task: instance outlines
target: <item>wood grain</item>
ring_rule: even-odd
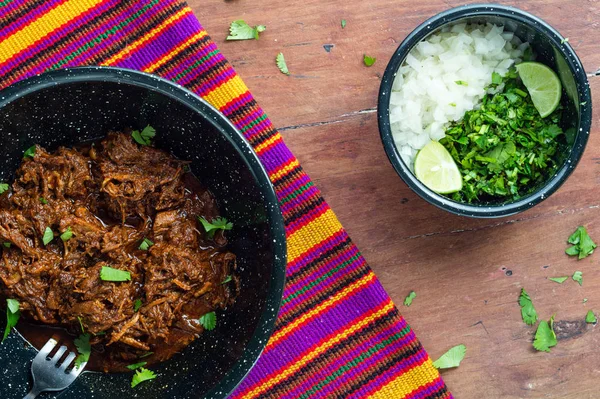
[[[594,111],[592,136],[580,165],[558,192],[532,210],[505,219],[477,220],[453,216],[426,203],[412,192],[395,173],[386,158],[379,139],[375,112],[380,76],[396,47],[410,31],[430,16],[465,2],[456,0],[417,2],[390,0],[347,0],[294,2],[279,0],[190,0],[191,7],[284,136],[287,143],[309,173],[393,299],[399,306],[410,289],[418,293],[412,307],[400,309],[434,359],[454,344],[467,344],[467,356],[459,368],[444,372],[444,378],[457,398],[599,398],[596,382],[600,373],[600,337],[597,327],[583,322],[588,308],[600,313],[600,253],[579,262],[564,255],[566,237],[579,225],[585,224],[593,237],[600,242],[600,105]],[[595,103],[600,104],[600,76],[593,76],[600,68],[600,2],[596,0],[534,0],[500,2],[517,6],[546,20],[566,37],[578,53],[588,73]],[[517,298],[522,286],[528,290],[542,319],[556,314],[559,343],[550,353],[538,353],[530,346],[535,329],[521,322]],[[268,25],[259,41],[224,42],[230,21],[242,18],[251,24]],[[582,288],[570,279],[562,285],[549,281],[547,277],[570,276],[578,269],[584,273]],[[292,76],[280,75],[273,59],[282,50]],[[368,69],[361,64],[363,53],[377,57],[376,65]],[[341,30],[340,19],[347,19],[347,27]],[[332,44],[329,52],[322,46]]]

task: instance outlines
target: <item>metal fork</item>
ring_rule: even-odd
[[[68,372],[67,367],[72,363],[76,356],[75,352],[70,352],[62,363],[58,363],[68,349],[64,344],[59,348],[51,359],[48,359],[49,354],[58,343],[55,339],[50,338],[34,359],[32,363],[33,387],[29,393],[23,399],[32,399],[38,396],[41,392],[48,391],[60,391],[68,387],[79,375],[84,369],[87,362],[82,363],[80,367],[74,367]]]

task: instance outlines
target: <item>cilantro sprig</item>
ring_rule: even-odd
[[[132,135],[133,138],[138,144],[147,146],[151,145],[151,140],[155,137],[156,133],[155,129],[149,125],[147,125],[141,132],[137,130],[133,130]]]
[[[75,345],[79,354],[75,360],[75,366],[79,368],[85,363],[89,361],[89,358],[91,353],[90,334],[83,334],[73,341]]]
[[[207,313],[200,317],[199,321],[202,326],[208,331],[213,330],[216,326],[216,315],[214,311],[212,312]]]
[[[150,370],[147,369],[143,367],[142,367],[137,370],[132,379],[131,386],[133,388],[142,382],[145,381],[151,380],[156,378],[156,374]]]
[[[233,224],[227,221],[227,219],[223,217],[218,217],[212,220],[212,222],[208,222],[208,220],[203,217],[199,217],[198,219],[203,226],[207,234],[208,238],[212,239],[218,230],[230,230],[233,228]]]
[[[229,29],[231,34],[225,39],[229,41],[234,40],[253,40],[251,39],[259,40],[259,34],[266,30],[266,26],[262,25],[258,25],[253,27],[249,26],[244,20],[237,20],[232,22]]]
[[[453,200],[461,202],[475,202],[516,200],[529,193],[532,189],[546,180],[559,166],[569,139],[559,125],[562,110],[560,106],[549,117],[541,118],[523,84],[518,78],[517,71],[513,68],[503,77],[493,74],[490,89],[484,97],[479,108],[466,112],[463,118],[450,124],[446,131],[446,136],[440,141],[453,157],[463,177],[463,187],[461,191],[449,195]],[[455,81],[457,85],[465,86],[467,82]],[[502,83],[503,90],[497,92]]]

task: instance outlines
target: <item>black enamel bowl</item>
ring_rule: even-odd
[[[528,209],[545,199],[559,188],[573,171],[584,152],[591,126],[592,110],[590,90],[586,74],[581,63],[573,49],[555,29],[537,17],[516,8],[494,4],[473,4],[447,10],[429,19],[416,28],[400,45],[392,57],[386,69],[380,88],[378,104],[378,121],[381,138],[388,158],[396,171],[408,186],[424,199],[437,207],[458,215],[484,218],[508,216]],[[544,183],[519,200],[499,203],[488,203],[470,204],[457,202],[434,192],[420,182],[401,158],[392,136],[389,114],[390,100],[393,82],[398,70],[413,47],[432,34],[449,25],[464,23],[491,23],[504,26],[505,30],[513,32],[522,40],[530,43],[536,55],[536,60],[549,66],[559,74],[563,87],[562,104],[564,108],[562,124],[563,130],[572,129],[576,133],[573,143],[561,157],[562,165]]]
[[[102,137],[110,130],[151,125],[157,129],[156,147],[169,151],[179,158],[192,161],[191,170],[212,192],[218,200],[221,213],[236,226],[228,235],[231,251],[237,255],[241,288],[240,296],[233,307],[217,314],[218,321],[216,329],[205,333],[182,352],[167,361],[151,367],[158,375],[156,380],[141,384],[134,389],[130,388],[131,373],[109,374],[86,372],[67,390],[56,395],[61,398],[200,398],[222,398],[227,396],[245,376],[258,358],[272,332],[281,300],[285,276],[286,246],[283,222],[275,193],[267,175],[250,145],[226,118],[202,99],[180,86],[148,74],[123,69],[87,67],[54,71],[22,81],[0,92],[0,141],[2,145],[2,162],[0,168],[0,181],[11,181],[25,149],[34,144],[39,144],[49,149],[72,145]],[[0,398],[22,398],[28,390],[30,382],[30,364],[37,351],[25,344],[22,337],[14,333],[0,346]]]

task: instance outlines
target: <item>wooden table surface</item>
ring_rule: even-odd
[[[459,368],[442,372],[456,398],[599,398],[600,358],[600,327],[585,324],[586,312],[591,308],[600,316],[600,253],[580,261],[565,256],[566,239],[578,225],[586,225],[593,239],[600,243],[600,75],[600,23],[600,0],[557,0],[501,1],[537,15],[559,30],[576,50],[588,74],[595,104],[592,133],[582,161],[567,182],[550,198],[527,212],[503,219],[477,220],[453,216],[428,204],[409,189],[394,172],[385,155],[379,137],[375,112],[380,78],[392,53],[411,30],[432,15],[465,2],[454,0],[432,0],[424,2],[400,0],[232,0],[190,0],[191,7],[283,135],[286,142],[309,173],[433,359],[460,342],[467,346],[467,355]],[[535,328],[523,324],[517,302],[521,286],[529,292],[541,318],[547,319],[555,312],[558,344],[550,353],[536,352],[531,345]],[[259,41],[225,42],[230,22],[237,19],[268,26]],[[548,277],[572,275],[575,270],[583,271],[583,287],[570,279],[562,285],[549,281]],[[280,50],[285,55],[291,76],[285,76],[275,67],[274,58]],[[413,289],[418,295],[410,308],[402,306],[403,298]],[[362,64],[363,53],[377,57],[377,63],[369,69]],[[348,20],[346,29],[339,27],[342,19]]]

